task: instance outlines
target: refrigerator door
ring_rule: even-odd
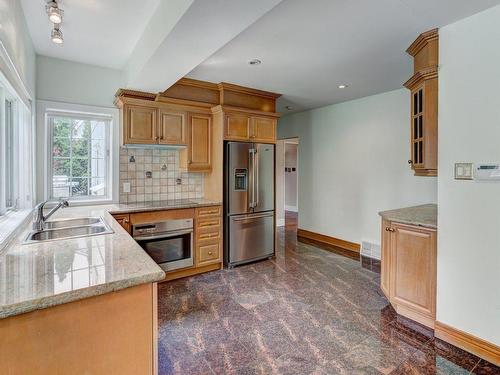
[[[274,160],[275,146],[268,144],[255,144],[254,148],[256,151],[254,160],[255,168],[254,166],[255,185],[254,212],[261,212],[274,210],[274,183],[275,179],[274,172]]]
[[[233,265],[272,256],[274,253],[274,211],[267,213],[263,213],[234,216],[228,218],[229,224],[229,253],[228,264]]]
[[[253,144],[249,143],[228,142],[227,147],[226,183],[227,205],[227,214],[231,215],[236,214],[244,214],[250,212],[250,207],[252,204],[252,188],[253,184],[252,175],[251,155],[253,148]]]

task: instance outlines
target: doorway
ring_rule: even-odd
[[[298,224],[298,214],[299,208],[298,195],[299,167],[298,158],[299,138],[289,138],[277,141],[276,152],[276,163],[277,167],[276,178],[277,225],[284,226],[288,229],[296,229]]]

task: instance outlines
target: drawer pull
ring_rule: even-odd
[[[219,235],[219,233],[206,233],[208,234],[203,234],[199,235],[199,239],[203,239],[207,238],[218,237]]]
[[[218,226],[219,224],[219,222],[217,221],[211,221],[213,222],[208,222],[199,224],[199,227],[205,227],[214,226]]]
[[[210,252],[209,250],[208,255],[212,255],[213,254],[211,250]]]

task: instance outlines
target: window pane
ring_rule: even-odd
[[[105,197],[108,190],[106,184],[108,171],[107,167],[109,160],[107,152],[109,145],[109,121],[98,119],[82,119],[60,116],[55,116],[50,118],[49,124],[52,124],[52,174],[51,181],[53,198],[66,197]]]

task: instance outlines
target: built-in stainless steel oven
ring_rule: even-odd
[[[138,243],[161,268],[166,271],[170,271],[187,267],[193,266],[193,219],[179,219],[143,224],[136,224],[132,226],[132,236]]]

